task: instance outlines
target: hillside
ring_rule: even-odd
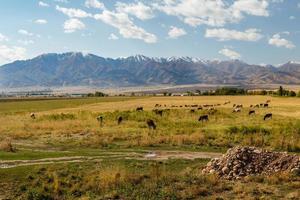
[[[143,86],[163,84],[181,85],[186,84],[195,84],[199,83],[208,84],[237,84],[241,85],[250,84],[300,84],[300,63],[290,62],[278,67],[269,66],[265,67],[257,65],[251,65],[238,60],[222,61],[206,61],[187,57],[157,58],[152,58],[140,55],[124,58],[113,59],[100,57],[92,54],[72,53],[60,54],[44,54],[29,60],[21,61],[17,61],[0,67],[0,87],[7,87],[42,86],[87,86],[110,87]]]

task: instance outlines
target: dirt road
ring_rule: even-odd
[[[146,153],[148,152],[143,153],[139,152],[105,152],[105,155],[93,156],[72,156],[68,157],[48,158],[32,160],[0,160],[0,169],[9,168],[13,168],[23,166],[40,165],[66,163],[92,162],[100,162],[104,159],[125,159],[148,160],[157,160],[180,159],[187,159],[191,160],[196,159],[208,159],[220,157],[222,155],[221,153],[205,152],[198,152],[176,151],[153,151]]]

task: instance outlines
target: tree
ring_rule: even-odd
[[[281,96],[285,95],[284,94],[284,90],[282,86],[280,86],[278,91],[278,95]]]
[[[292,91],[289,91],[289,96],[291,97],[295,97],[296,96],[296,92]]]

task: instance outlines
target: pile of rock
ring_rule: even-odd
[[[221,158],[216,158],[211,160],[203,170],[204,173],[215,173],[224,178],[229,179],[239,179],[246,176],[250,175],[265,174],[271,174],[277,172],[285,171],[289,171],[295,173],[300,174],[300,156],[279,152],[272,152],[257,148],[253,147],[237,147],[229,149]]]

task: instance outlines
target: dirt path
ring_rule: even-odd
[[[180,159],[187,159],[191,160],[196,159],[208,159],[220,157],[222,153],[204,152],[198,152],[176,151],[155,151],[146,153],[136,152],[105,152],[106,155],[92,156],[72,156],[68,157],[48,158],[32,160],[0,160],[0,169],[9,168],[13,168],[22,166],[43,165],[49,164],[68,163],[91,162],[100,162],[104,159],[125,159],[148,160],[157,160]]]

